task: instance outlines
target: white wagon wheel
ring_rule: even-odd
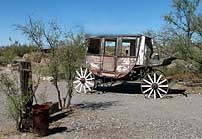
[[[144,77],[141,85],[141,89],[143,94],[147,94],[147,98],[153,97],[155,99],[158,97],[162,98],[163,96],[167,94],[169,89],[168,82],[168,81],[162,73],[153,72],[149,74],[148,74]]]
[[[76,91],[76,92],[80,93],[84,93],[91,92],[95,85],[95,79],[93,74],[91,73],[93,72],[88,72],[90,71],[86,68],[80,68],[80,70],[76,70],[75,82],[74,80],[73,84],[74,82],[74,87]]]

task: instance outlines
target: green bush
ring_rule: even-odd
[[[19,129],[19,120],[21,113],[22,103],[25,99],[23,97],[20,92],[20,89],[18,88],[17,81],[8,75],[6,74],[0,74],[0,90],[6,95],[7,99],[7,111],[8,117],[12,118],[16,123],[17,128]]]
[[[0,63],[1,65],[5,65],[12,62],[12,61],[16,56],[17,58],[17,55],[14,49],[10,47],[5,47],[7,48],[3,48],[0,53]]]
[[[11,45],[3,48],[1,48],[0,53],[0,64],[2,65],[6,65],[12,62],[15,58],[22,57],[23,57],[24,54],[33,52],[37,51],[37,48],[35,46],[29,45]]]
[[[23,57],[24,54],[33,52],[37,51],[37,48],[35,46],[31,46],[30,44],[30,46],[24,45],[20,45],[18,46],[11,46],[11,49],[15,49],[14,50],[17,56],[22,57]]]

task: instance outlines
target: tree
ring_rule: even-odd
[[[61,49],[59,50],[63,51],[59,54],[63,53],[62,54],[61,61],[61,65],[64,77],[67,83],[68,88],[64,100],[64,107],[68,107],[70,106],[73,90],[73,81],[75,77],[76,69],[79,68],[79,67],[83,61],[85,54],[84,40],[84,36],[82,32],[76,35],[74,33],[70,32],[66,33],[65,34],[65,42]],[[68,98],[68,100],[66,99]],[[67,103],[66,101],[67,100]]]
[[[173,0],[173,7],[172,11],[168,14],[164,16],[164,20],[168,23],[169,27],[169,32],[172,33],[172,36],[170,45],[174,47],[173,52],[174,55],[178,57],[187,61],[191,61],[198,64],[200,67],[202,64],[202,58],[201,56],[202,52],[201,45],[199,45],[198,40],[199,39],[197,39],[200,34],[200,24],[201,26],[200,18],[200,14],[198,10],[199,4],[200,4],[200,0]]]
[[[177,35],[185,35],[186,40],[189,41],[191,40],[194,33],[194,24],[197,14],[196,16],[196,12],[200,2],[200,0],[173,0],[173,12],[170,12],[168,15],[164,16],[164,20],[170,24],[171,26],[172,24],[173,30],[171,31]]]
[[[41,49],[43,48],[43,45],[47,45],[50,49],[49,62],[45,62],[48,66],[50,73],[50,74],[53,78],[52,82],[55,87],[57,91],[58,98],[59,104],[61,108],[65,108],[66,104],[66,99],[68,98],[68,102],[67,106],[69,106],[71,101],[73,89],[73,85],[74,75],[76,68],[81,64],[82,60],[84,57],[85,50],[83,46],[83,33],[81,32],[74,34],[73,32],[69,32],[67,33],[62,31],[60,27],[54,22],[49,23],[48,26],[44,26],[44,24],[40,21],[34,21],[33,19],[29,18],[29,22],[25,25],[17,25],[17,28],[21,30],[23,34],[24,34]],[[61,91],[58,85],[58,83],[61,78],[61,76],[63,76],[67,84],[68,89],[67,90],[66,95],[64,99],[64,104],[62,104],[62,100]],[[43,58],[43,54],[42,52],[42,56]]]
[[[163,27],[159,30],[161,31],[148,30],[144,31],[143,34],[144,34],[151,37],[153,40],[153,44],[157,49],[159,53],[160,57],[164,58],[171,57],[173,56],[174,52],[174,51],[171,46],[172,41],[171,41],[173,36],[172,33],[168,27]]]
[[[202,48],[202,13],[196,17],[196,20],[194,26],[195,31],[198,37],[198,40],[197,40]],[[202,49],[201,47],[200,49]]]

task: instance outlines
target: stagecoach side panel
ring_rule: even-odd
[[[120,78],[126,75],[132,70],[136,63],[136,57],[118,57],[117,60],[117,64],[116,71],[118,75],[118,78]]]
[[[143,36],[142,35],[141,40],[138,52],[137,59],[137,63],[135,64],[139,65],[143,65],[144,64],[144,60],[145,48],[145,36]]]
[[[90,66],[88,67],[90,71],[94,74],[98,76],[100,74],[101,68],[101,63],[102,65],[101,61],[101,57],[98,55],[87,55],[86,58],[86,64],[87,64]]]
[[[115,64],[115,60],[114,56],[104,56],[103,59],[103,71],[106,72],[114,72]]]

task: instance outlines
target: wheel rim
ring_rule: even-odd
[[[143,94],[147,94],[148,99],[149,98],[153,96],[154,100],[155,99],[158,97],[162,98],[162,97],[168,93],[168,89],[169,89],[168,85],[168,81],[167,80],[164,76],[163,74],[162,74],[153,73],[146,75],[141,85],[141,89]]]
[[[92,91],[92,89],[94,86],[95,85],[94,80],[95,79],[91,71],[90,73],[87,68],[80,68],[80,70],[76,70],[76,74],[75,81],[72,83],[74,83],[74,87],[76,91],[76,92],[81,93],[87,93],[88,91]]]

